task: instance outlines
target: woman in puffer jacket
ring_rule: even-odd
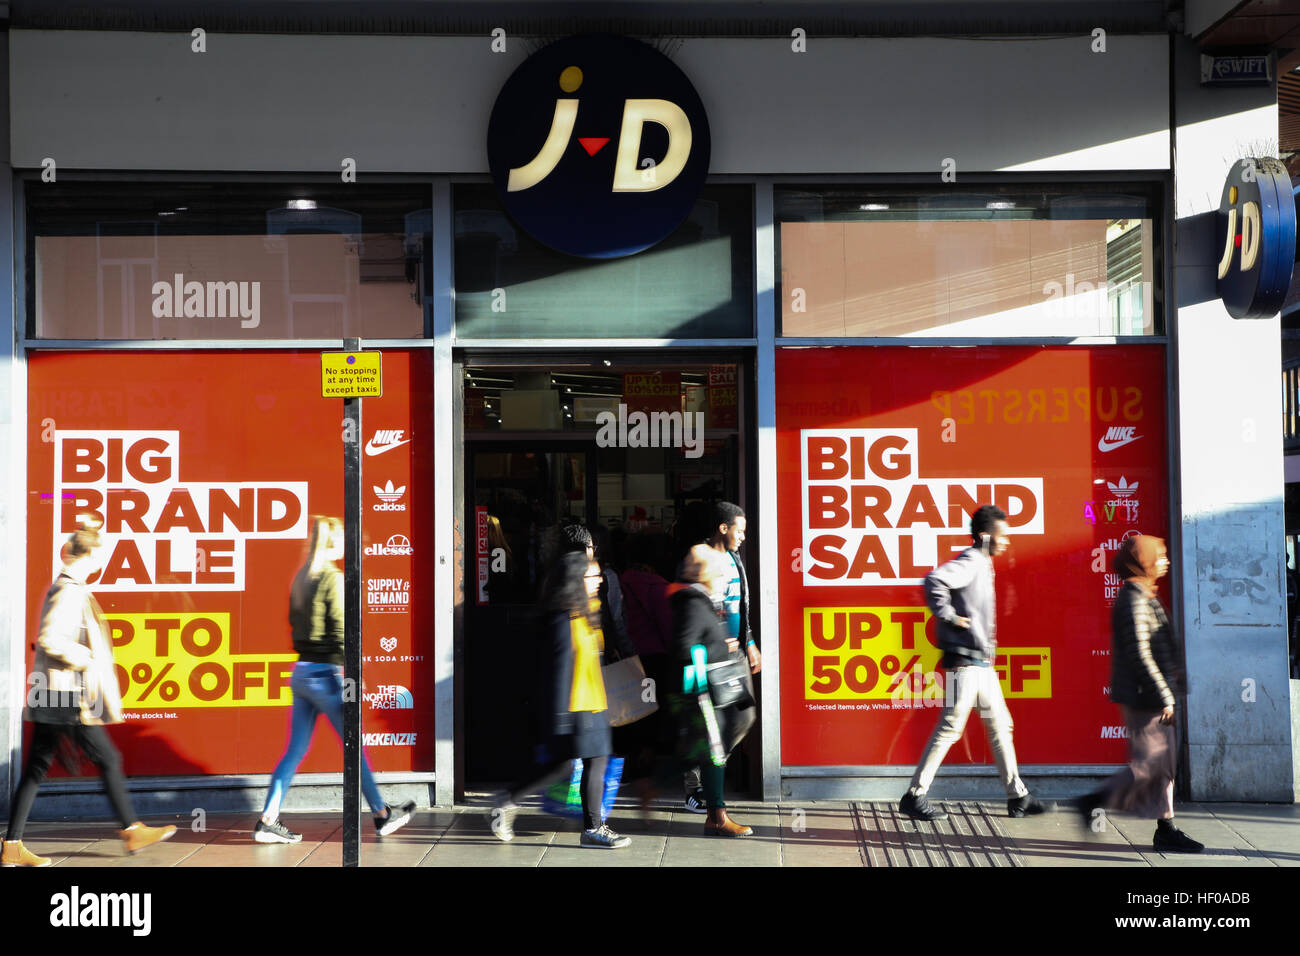
[[[1116,598],[1111,617],[1113,626],[1111,700],[1120,706],[1128,733],[1130,762],[1105,782],[1101,789],[1074,801],[1085,825],[1093,826],[1100,811],[1119,810],[1157,821],[1152,845],[1158,852],[1200,852],[1204,847],[1175,826],[1173,798],[1177,747],[1175,728],[1177,697],[1184,690],[1180,655],[1169,620],[1156,594],[1156,581],[1167,573],[1170,565],[1164,540],[1152,536],[1136,535],[1124,540],[1114,559],[1114,570],[1126,583]]]
[[[104,566],[106,551],[96,523],[84,522],[63,547],[64,567],[52,583],[45,598],[32,673],[28,681],[24,719],[35,724],[25,769],[14,796],[2,858],[2,866],[49,866],[51,859],[36,855],[24,846],[21,838],[38,789],[62,747],[79,748],[101,772],[107,794],[123,828],[119,833],[131,854],[174,835],[175,825],[152,829],[137,821],[127,790],[120,755],[103,727],[122,722],[122,706],[108,628],[86,579]]]

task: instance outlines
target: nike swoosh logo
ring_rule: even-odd
[[[401,446],[410,442],[410,439],[400,441],[390,444],[376,446],[373,439],[365,446],[365,451],[368,456],[374,456]]]
[[[1099,451],[1106,452],[1113,450],[1128,444],[1141,438],[1143,436],[1135,436],[1132,438],[1123,439],[1115,442],[1107,442],[1104,438],[1099,440],[1098,445]]]

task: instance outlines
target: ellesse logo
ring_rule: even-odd
[[[377,430],[365,446],[365,451],[368,456],[378,455],[408,443],[411,439],[404,437],[404,430],[399,429],[395,430]]]
[[[1143,436],[1136,435],[1136,426],[1111,426],[1098,442],[1098,450],[1102,452],[1109,452],[1137,440]]]
[[[587,258],[616,258],[645,250],[673,232],[690,214],[708,171],[710,136],[703,105],[689,80],[671,60],[640,41],[608,34],[566,38],[547,46],[520,65],[503,86],[494,105],[488,128],[488,161],[498,194],[512,216],[534,239],[558,251]]]
[[[377,543],[364,548],[364,554],[368,556],[409,556],[414,553],[409,539],[405,536],[398,533],[389,538],[386,544]]]

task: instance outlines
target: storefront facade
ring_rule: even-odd
[[[362,402],[364,732],[380,781],[439,806],[506,778],[526,755],[527,617],[550,530],[564,517],[610,528],[615,550],[652,540],[680,546],[712,500],[737,500],[750,516],[746,556],[762,652],[761,721],[729,782],[764,798],[896,797],[936,719],[937,656],[918,581],[962,542],[970,508],[990,499],[1009,512],[1016,558],[999,572],[1000,668],[1030,786],[1065,794],[1125,759],[1121,722],[1107,698],[1111,552],[1132,531],[1167,537],[1176,566],[1164,596],[1186,638],[1185,791],[1195,799],[1294,800],[1295,776],[1283,603],[1280,416],[1272,383],[1280,352],[1276,320],[1234,324],[1213,296],[1213,217],[1225,172],[1269,123],[1270,90],[1199,88],[1194,43],[1164,34],[979,39],[690,37],[655,46],[688,81],[707,125],[708,169],[665,236],[631,255],[637,239],[598,230],[581,161],[612,162],[620,131],[574,126],[584,148],[564,152],[554,192],[524,211],[498,189],[495,148],[537,151],[568,93],[580,102],[602,73],[492,121],[511,76],[545,47],[522,37],[209,35],[201,53],[187,34],[13,30],[8,38],[15,353],[8,382],[7,642],[10,700],[19,700],[37,613],[61,539],[84,510],[102,514],[115,549],[98,594],[112,623],[130,720],[117,736],[131,771],[169,807],[252,805],[283,746],[289,664],[282,588],[299,560],[308,515],[343,512],[340,402],[320,397],[319,355],[350,336],[383,353],[384,396]],[[939,780],[951,795],[997,795],[982,730],[972,725]],[[338,748],[319,742],[302,768],[296,806],[336,805]],[[603,259],[557,253],[549,228],[606,242]],[[21,703],[5,710],[11,790],[22,745]],[[656,442],[629,427],[635,414],[677,415]],[[80,807],[86,787],[64,780],[54,805]],[[647,218],[668,205],[643,190]],[[1223,337],[1253,344],[1225,356]]]

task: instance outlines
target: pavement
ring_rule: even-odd
[[[898,814],[896,803],[873,801],[824,801],[774,804],[740,801],[728,804],[731,817],[755,829],[752,837],[732,839],[704,836],[702,816],[658,800],[644,815],[631,801],[619,800],[608,823],[633,839],[629,847],[613,850],[579,847],[579,821],[544,814],[536,801],[524,804],[515,822],[516,839],[507,844],[495,839],[486,816],[487,797],[471,795],[467,805],[419,811],[405,828],[380,840],[364,819],[361,866],[410,867],[666,866],[815,867],[1271,867],[1300,865],[1300,805],[1202,803],[1177,805],[1177,825],[1207,846],[1203,854],[1160,854],[1150,846],[1154,822],[1118,815],[1108,816],[1100,833],[1084,829],[1074,813],[1063,807],[1035,817],[1009,819],[1003,802],[934,800],[951,814],[943,823],[918,823]],[[304,837],[298,845],[261,845],[250,840],[256,814],[211,814],[200,832],[187,816],[173,839],[128,857],[111,821],[43,821],[29,823],[24,843],[61,867],[339,867],[342,856],[341,813],[335,812],[284,813],[283,822]],[[155,826],[168,821],[151,817],[146,822]]]

